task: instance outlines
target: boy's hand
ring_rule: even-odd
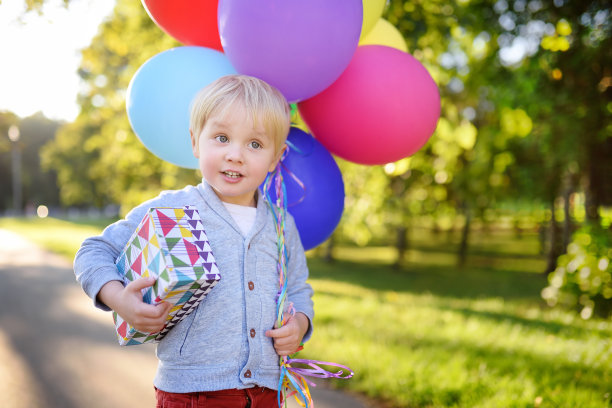
[[[155,333],[163,329],[165,325],[167,317],[172,305],[166,302],[157,305],[153,305],[143,302],[141,290],[154,284],[155,278],[141,278],[129,283],[125,288],[119,281],[112,281],[103,286],[99,294],[99,298],[107,305],[116,312],[127,322],[139,331],[146,333]]]
[[[309,327],[309,318],[304,314],[299,312],[292,316],[285,325],[279,328],[266,331],[265,335],[269,337],[273,338],[275,351],[281,356],[286,356],[297,352],[300,346],[302,339]]]

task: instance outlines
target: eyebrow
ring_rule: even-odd
[[[212,118],[208,121],[210,126],[221,127],[228,127],[229,122],[223,119],[213,118]]]
[[[230,123],[224,119],[215,118],[211,118],[208,125],[218,130],[226,130],[230,127]],[[266,128],[260,127],[261,130],[254,128],[253,129],[252,137],[266,138],[270,140],[274,140],[274,138]]]

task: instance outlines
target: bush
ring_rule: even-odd
[[[578,308],[583,319],[588,319],[595,315],[606,317],[612,317],[612,266],[610,262],[612,258],[612,233],[597,225],[587,225],[579,229],[572,237],[572,242],[568,245],[566,254],[560,256],[558,260],[558,267],[548,275],[549,285],[543,289],[542,296],[550,306],[561,306]]]

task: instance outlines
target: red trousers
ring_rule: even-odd
[[[263,387],[256,387],[241,390],[233,389],[205,392],[183,393],[171,393],[156,389],[157,408],[278,408],[277,391]]]

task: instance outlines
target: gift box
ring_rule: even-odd
[[[116,261],[116,266],[123,277],[125,285],[140,278],[154,276],[156,280],[153,286],[143,289],[143,301],[150,304],[158,304],[164,301],[173,304],[164,327],[159,333],[144,333],[137,330],[127,323],[116,312],[112,313],[120,345],[134,345],[160,341],[169,331],[174,326],[193,311],[219,281],[220,275],[198,212],[192,205],[181,208],[153,208],[149,209]]]

